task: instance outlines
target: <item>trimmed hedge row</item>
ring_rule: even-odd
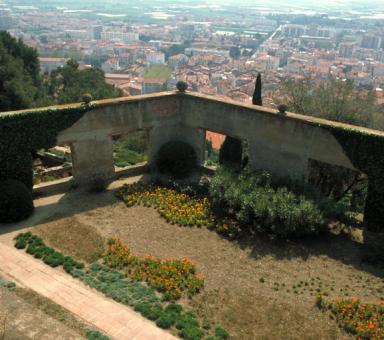
[[[35,258],[40,259],[49,266],[54,267],[62,266],[66,272],[71,273],[75,269],[80,269],[84,268],[84,263],[76,261],[70,256],[65,256],[61,253],[45,245],[42,239],[38,236],[34,235],[30,232],[18,234],[15,239],[15,247],[18,249],[26,249],[27,253],[34,256]]]

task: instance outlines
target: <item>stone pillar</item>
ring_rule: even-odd
[[[153,169],[155,165],[155,157],[161,146],[168,142],[173,141],[181,141],[187,143],[193,147],[196,153],[198,162],[199,165],[203,165],[204,161],[205,141],[205,130],[197,128],[193,128],[180,125],[172,125],[168,126],[155,127],[150,130],[149,137],[149,148],[148,152],[149,158],[148,162],[151,168]]]
[[[255,170],[264,169],[276,176],[284,178],[288,177],[295,180],[307,180],[308,172],[308,159],[304,154],[283,146],[271,143],[266,143],[260,140],[249,140],[249,161],[251,168]]]
[[[71,148],[73,169],[73,174],[76,184],[87,184],[92,183],[93,180],[98,179],[108,180],[112,178],[114,174],[113,151],[113,144],[111,136],[98,136],[93,139],[81,140],[76,141],[71,144]]]

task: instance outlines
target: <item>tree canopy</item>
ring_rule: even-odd
[[[60,104],[65,103],[81,101],[84,93],[88,93],[92,95],[93,99],[99,99],[117,97],[122,95],[121,91],[106,83],[105,84],[104,73],[100,68],[93,68],[79,69],[79,64],[73,60],[69,60],[65,66],[54,71],[47,77],[45,84],[48,96],[51,98],[56,98],[56,102]]]
[[[39,68],[37,53],[34,49],[27,47],[21,40],[17,40],[12,37],[6,32],[0,31],[0,110],[3,111],[21,109],[32,106],[38,95],[38,87],[40,83]]]
[[[94,99],[101,99],[122,96],[121,92],[105,82],[103,70],[97,68],[79,69],[79,64],[73,60],[69,60],[65,66],[43,76],[40,73],[40,66],[37,51],[25,45],[21,39],[17,40],[8,33],[4,31],[0,31],[0,111],[16,110],[47,105],[51,105],[81,101],[84,93],[90,93]]]
[[[361,91],[356,88],[351,80],[342,80],[331,77],[318,83],[313,79],[308,77],[298,80],[289,78],[281,81],[280,85],[283,99],[286,103],[290,111],[331,120],[382,130],[384,129],[384,112],[383,108],[375,104],[376,98],[373,91]]]

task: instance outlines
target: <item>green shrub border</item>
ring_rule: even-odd
[[[367,229],[373,232],[384,232],[384,135],[375,134],[355,129],[343,127],[332,127],[330,131],[340,144],[354,167],[366,174],[369,180],[368,193],[365,206],[364,217]]]
[[[0,180],[7,179],[15,179],[22,182],[31,190],[33,186],[32,153],[40,149],[47,149],[56,145],[57,137],[59,132],[70,127],[86,113],[94,108],[96,104],[83,104],[85,103],[74,106],[70,106],[59,108],[47,108],[15,112],[0,113]]]

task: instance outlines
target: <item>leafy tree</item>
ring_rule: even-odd
[[[8,32],[4,31],[0,31],[0,43],[5,49],[12,57],[21,59],[23,61],[24,67],[26,71],[32,78],[35,84],[38,85],[40,81],[39,72],[40,72],[40,68],[37,51],[34,49],[25,45],[21,39],[17,40],[11,36]]]
[[[21,40],[17,40],[12,37],[6,32],[0,32],[0,111],[23,109],[31,106],[38,95],[38,87],[40,82],[39,71],[39,64],[36,52],[23,44]]]
[[[375,95],[373,91],[358,91],[351,80],[345,81],[330,77],[317,85],[315,80],[308,77],[298,80],[294,80],[290,78],[283,80],[280,85],[282,96],[286,102],[290,111],[308,115],[351,124],[363,126],[375,129],[384,129],[384,110],[375,104]]]
[[[253,95],[252,102],[254,105],[258,105],[262,106],[262,88],[261,75],[262,74],[258,73],[256,81],[254,93]]]
[[[84,93],[90,93],[94,99],[99,99],[117,97],[122,95],[121,91],[116,89],[111,85],[105,83],[104,73],[101,69],[95,68],[79,69],[79,64],[71,58],[64,67],[60,68],[53,72],[52,72],[45,85],[49,96],[55,97],[58,103],[65,103],[81,101]]]

